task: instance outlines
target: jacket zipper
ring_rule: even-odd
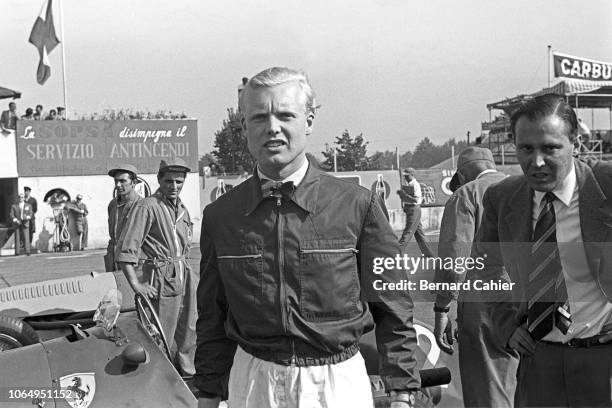
[[[280,212],[281,200],[281,196],[277,196],[276,206],[277,220],[277,239],[278,261],[280,284],[280,291],[281,313],[282,322],[284,334],[289,334],[289,325],[288,321],[289,309],[289,305],[286,296],[286,286],[284,270],[284,253],[282,244],[283,232],[282,218]],[[295,346],[293,338],[291,338],[291,365],[295,364]]]

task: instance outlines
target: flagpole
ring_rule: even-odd
[[[548,45],[548,54],[547,58],[548,72],[548,88],[550,88],[551,84],[551,45]]]
[[[63,86],[63,90],[64,104],[66,119],[69,119],[69,110],[67,102],[67,92],[66,69],[65,46],[64,18],[63,13],[62,0],[58,0],[59,6],[60,25],[62,41],[61,40],[62,50],[62,66]]]

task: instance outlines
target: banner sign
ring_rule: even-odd
[[[554,67],[554,73],[555,77],[579,79],[593,81],[608,81],[612,80],[612,63],[600,62],[571,56],[563,54],[553,53]]]
[[[106,175],[109,167],[119,164],[133,164],[141,174],[156,174],[162,159],[176,157],[182,158],[193,172],[197,172],[198,156],[197,133],[197,120],[104,120],[70,121],[57,120],[41,121],[22,120],[17,122],[16,138],[17,142],[17,170],[20,177],[36,176]]]

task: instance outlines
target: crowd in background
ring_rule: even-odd
[[[60,106],[45,112],[41,104],[36,105],[35,109],[28,107],[23,115],[19,115],[17,111],[17,104],[13,101],[8,104],[8,110],[2,111],[0,118],[0,129],[4,132],[16,130],[16,124],[18,119],[25,120],[66,120],[66,112],[64,107]]]

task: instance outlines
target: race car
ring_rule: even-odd
[[[20,301],[11,302],[11,308],[0,309],[0,351],[0,407],[30,406],[83,408],[121,406],[197,407],[197,392],[191,386],[191,380],[182,378],[170,361],[168,344],[156,314],[148,299],[134,295],[122,274],[104,273],[76,278],[64,279],[0,289],[0,307],[10,297]],[[439,385],[450,382],[450,372],[444,366],[421,371],[423,387],[417,396],[417,407],[435,407],[440,400],[442,391]],[[361,348],[370,375],[375,407],[385,407],[390,403],[378,374],[378,357],[373,336],[366,336]],[[79,301],[70,303],[65,297],[73,295],[77,298],[90,289],[96,293],[107,292],[97,298],[97,307],[91,308],[92,296],[86,296]],[[424,351],[421,344],[418,357],[420,367],[431,365],[432,349]],[[45,296],[57,296],[53,304],[62,306],[49,307],[49,300],[40,300]],[[123,306],[122,298],[128,302]]]

